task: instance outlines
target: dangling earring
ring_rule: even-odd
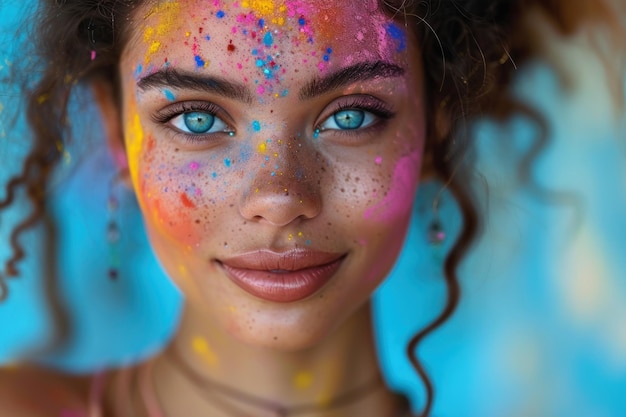
[[[108,278],[114,282],[119,276],[120,259],[119,258],[119,243],[121,236],[119,225],[119,212],[120,204],[117,191],[116,190],[121,183],[121,173],[117,172],[110,181],[108,195],[107,206],[108,216],[106,234],[109,252],[109,259]]]
[[[445,241],[446,235],[445,231],[442,225],[439,214],[439,209],[443,187],[437,194],[434,199],[431,207],[432,211],[433,218],[429,223],[427,231],[427,235],[429,243],[434,246],[440,246]]]

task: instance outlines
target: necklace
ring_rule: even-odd
[[[358,387],[333,399],[323,406],[312,404],[304,404],[287,407],[278,403],[243,392],[198,375],[180,356],[174,348],[167,351],[173,361],[188,379],[192,382],[196,389],[202,393],[211,392],[220,394],[232,400],[269,412],[275,417],[289,417],[316,411],[327,411],[347,405],[356,401],[384,385],[382,378],[378,376]],[[152,374],[153,363],[148,363],[138,377],[140,384],[139,394],[149,417],[166,417],[158,398]],[[245,413],[212,394],[211,404],[219,408],[226,414],[233,417],[243,417]]]

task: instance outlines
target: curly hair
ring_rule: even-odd
[[[456,269],[479,232],[480,217],[470,183],[472,164],[467,155],[472,143],[467,122],[480,115],[489,115],[501,120],[520,111],[540,121],[540,116],[531,109],[513,98],[507,89],[516,68],[532,54],[536,45],[529,41],[529,29],[524,17],[532,10],[540,12],[564,34],[574,32],[583,21],[604,18],[610,15],[603,2],[595,2],[593,8],[584,0],[382,0],[378,3],[383,11],[414,31],[422,50],[427,102],[428,137],[424,157],[424,169],[436,175],[456,199],[462,214],[462,228],[445,259],[443,267],[447,293],[445,306],[435,319],[412,338],[407,347],[407,355],[424,384],[426,393],[422,416],[429,416],[432,407],[434,394],[433,386],[417,355],[417,347],[423,339],[451,316],[458,305],[461,292]],[[117,65],[128,37],[129,22],[134,10],[144,2],[137,0],[41,0],[38,12],[40,19],[36,33],[38,58],[44,70],[36,84],[28,93],[28,118],[33,131],[32,149],[24,161],[21,172],[9,180],[5,187],[6,195],[0,202],[0,211],[13,204],[19,189],[25,190],[33,211],[21,220],[10,233],[11,255],[0,274],[0,301],[8,295],[6,278],[18,275],[18,264],[26,255],[19,238],[25,231],[44,219],[46,212],[46,189],[52,172],[59,162],[70,135],[67,119],[68,103],[77,85],[100,79],[110,82],[119,91]],[[47,246],[54,247],[54,233],[47,232]],[[90,59],[91,50],[97,53],[97,60]],[[439,114],[445,114],[445,121],[438,123]]]

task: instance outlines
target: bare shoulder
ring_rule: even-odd
[[[81,412],[86,409],[90,377],[69,375],[54,370],[31,366],[19,366],[21,367],[0,368],[0,417],[79,417],[85,414]]]

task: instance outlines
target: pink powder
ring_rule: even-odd
[[[369,208],[364,213],[364,218],[382,221],[389,221],[405,214],[412,207],[413,201],[413,192],[419,177],[419,173],[420,157],[418,153],[414,153],[399,160],[394,170],[392,182],[386,196],[380,202]]]
[[[383,160],[381,156],[377,156],[375,159],[375,163],[378,165],[381,165],[382,164],[382,160]]]
[[[195,171],[198,170],[200,165],[199,164],[198,162],[192,162],[189,164],[189,168],[191,171]]]

